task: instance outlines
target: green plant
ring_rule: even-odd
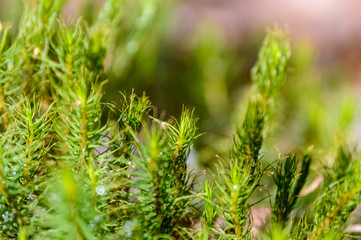
[[[308,175],[311,162],[311,153],[305,153],[302,157],[302,161],[301,169],[297,172],[297,166],[299,161],[296,155],[291,153],[280,160],[274,170],[274,181],[277,187],[276,195],[272,209],[274,221],[279,224],[283,227],[288,219],[291,212],[296,203],[299,196],[300,192],[304,185],[306,181]]]
[[[274,171],[275,196],[272,200],[272,221],[264,236],[271,239],[283,238],[316,239],[334,235],[340,238],[345,237],[344,224],[360,200],[360,177],[359,154],[341,146],[333,168],[325,169],[323,185],[312,212],[305,211],[300,219],[290,218],[296,208],[311,168],[311,154],[308,150],[301,156],[291,153],[270,163],[263,159],[265,146],[277,109],[277,99],[285,80],[291,49],[286,33],[277,28],[269,31],[259,53],[258,59],[251,73],[253,87],[243,122],[234,135],[228,157],[222,155],[214,168],[210,170],[211,176],[199,192],[196,187],[203,185],[197,175],[188,170],[188,161],[193,145],[200,136],[194,111],[183,107],[180,119],[172,118],[166,121],[157,114],[146,95],[121,94],[119,103],[104,103],[105,64],[114,49],[127,49],[120,60],[125,68],[132,51],[127,46],[141,41],[161,1],[107,1],[99,16],[92,25],[80,19],[74,23],[65,21],[60,17],[65,1],[59,0],[26,1],[20,25],[12,33],[9,26],[0,25],[0,219],[0,238],[6,239],[248,239],[257,237],[254,232],[252,209],[259,201],[253,196],[262,185],[262,180],[269,171]],[[137,27],[132,31],[122,30],[130,34],[117,47],[118,25],[124,24],[126,13],[140,7],[142,2],[150,12],[139,18]]]

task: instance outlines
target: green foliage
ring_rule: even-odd
[[[291,52],[290,48],[290,44],[288,41],[288,39],[282,31],[278,29],[270,31],[268,35],[265,39],[261,48],[259,52],[258,59],[256,63],[251,72],[252,80],[255,84],[259,92],[267,99],[277,96],[280,89],[283,86],[285,78],[287,64],[289,60]]]
[[[216,183],[217,189],[220,193],[217,197],[223,217],[229,227],[225,233],[227,237],[239,239],[252,237],[250,231],[252,227],[251,208],[252,204],[250,199],[255,190],[260,186],[261,179],[266,170],[261,167],[261,149],[264,139],[264,130],[266,117],[271,114],[271,109],[267,107],[267,102],[275,100],[272,98],[277,95],[275,91],[280,88],[283,81],[284,73],[284,68],[280,71],[273,72],[273,68],[282,69],[277,65],[285,63],[281,61],[263,67],[264,63],[273,63],[275,57],[284,59],[287,62],[290,56],[289,49],[289,44],[285,36],[277,29],[270,32],[261,49],[258,61],[253,69],[253,79],[257,86],[256,92],[253,98],[250,99],[244,121],[241,128],[236,132],[230,154],[231,158],[229,162],[219,166],[219,179]],[[269,52],[269,41],[272,41],[272,51]],[[280,51],[286,49],[289,51]],[[271,70],[272,74],[268,75]]]
[[[325,174],[324,193],[319,198],[316,204],[312,220],[313,225],[311,225],[312,233],[309,239],[318,239],[332,232],[333,235],[340,237],[344,234],[342,230],[348,218],[352,212],[360,202],[361,185],[359,180],[361,175],[360,170],[360,156],[347,150],[345,147],[341,146],[338,151],[332,170],[327,170]]]
[[[273,210],[273,217],[276,223],[284,225],[287,220],[297,201],[300,192],[306,182],[306,179],[308,175],[311,162],[311,157],[310,153],[305,153],[302,157],[302,164],[301,169],[297,172],[297,166],[299,161],[294,154],[290,153],[290,154],[279,160],[275,169],[274,170],[274,181],[277,187],[277,191],[272,210]]]
[[[181,117],[180,123],[176,122],[175,126],[156,120],[160,124],[143,129],[140,140],[135,137],[136,147],[139,151],[139,155],[134,159],[134,163],[129,162],[129,164],[138,171],[130,172],[131,176],[129,185],[130,189],[137,189],[137,191],[131,193],[130,197],[137,200],[128,202],[124,207],[130,210],[130,216],[135,216],[125,223],[136,222],[142,226],[142,236],[146,239],[156,239],[166,234],[176,235],[179,230],[180,226],[184,226],[189,220],[189,215],[193,213],[189,202],[196,197],[191,192],[193,185],[192,180],[187,172],[187,165],[186,161],[188,157],[190,148],[196,137],[197,139],[195,122],[198,120],[193,118],[193,113],[185,109]]]
[[[273,116],[277,109],[275,104],[285,80],[290,53],[290,45],[286,34],[278,28],[269,31],[251,74],[254,86],[242,123],[233,136],[228,156],[222,156],[203,187],[200,178],[189,169],[192,147],[200,136],[194,110],[183,107],[180,119],[172,118],[166,121],[157,118],[152,106],[145,94],[138,96],[134,93],[118,95],[121,101],[117,103],[103,103],[106,68],[106,62],[119,63],[122,69],[126,68],[130,58],[139,48],[163,1],[107,1],[92,25],[80,19],[75,22],[64,21],[60,15],[66,1],[56,0],[24,1],[24,12],[18,28],[12,34],[9,27],[0,24],[0,239],[249,239],[261,236],[267,239],[295,239],[341,238],[345,236],[344,226],[351,213],[360,202],[360,155],[341,146],[332,168],[325,168],[323,184],[311,211],[304,211],[300,219],[290,217],[303,197],[300,191],[306,186],[311,167],[311,153],[295,154],[291,153],[270,163],[261,158],[266,154],[265,144]],[[253,224],[253,209],[259,201],[255,196],[265,176],[271,168],[274,172],[273,181],[277,189],[266,189],[274,192],[271,222],[266,232],[257,236]],[[134,23],[134,28],[127,25],[127,19]]]

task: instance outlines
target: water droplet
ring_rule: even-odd
[[[131,238],[133,234],[134,229],[138,226],[138,222],[137,219],[132,219],[134,220],[130,220],[126,221],[124,225],[123,224],[123,229],[124,229],[126,233],[126,237],[129,238]]]
[[[129,160],[128,165],[131,165],[133,163],[130,161]]]
[[[126,116],[125,118],[124,116],[122,119],[123,122],[126,122],[127,120]]]
[[[102,185],[98,185],[96,188],[96,193],[99,195],[104,195],[105,193],[105,187]]]
[[[236,189],[239,187],[236,185],[234,185],[233,188]]]
[[[12,175],[14,176],[18,173],[15,171],[16,170],[12,171]]]
[[[101,221],[101,216],[98,215],[94,217],[94,222],[97,223]]]
[[[40,49],[39,48],[35,48],[33,54],[33,56],[34,58],[38,56],[40,52]]]
[[[158,154],[158,158],[162,157],[163,156],[163,152],[161,152]]]
[[[2,216],[4,220],[4,222],[6,222],[11,221],[9,222],[13,221],[14,217],[12,213],[10,213],[7,211],[3,214],[2,215]]]
[[[35,199],[35,197],[31,192],[28,197],[28,198],[30,201],[34,201]]]

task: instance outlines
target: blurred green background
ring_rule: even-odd
[[[358,80],[361,72],[361,47],[358,43],[361,38],[361,18],[358,13],[361,8],[359,1],[351,1],[314,4],[310,1],[273,1],[259,0],[251,2],[245,1],[206,1],[124,0],[119,27],[112,34],[113,40],[109,47],[109,55],[104,63],[106,79],[108,79],[104,101],[119,101],[120,97],[119,91],[131,92],[133,88],[137,94],[142,94],[144,90],[156,108],[155,113],[166,119],[171,115],[179,117],[183,104],[189,108],[195,108],[195,113],[200,119],[199,124],[200,132],[206,132],[199,140],[192,154],[191,163],[201,168],[208,166],[215,160],[217,154],[226,158],[231,138],[237,126],[241,125],[250,86],[250,73],[267,28],[276,24],[288,30],[292,46],[292,58],[289,66],[287,84],[283,89],[276,114],[264,147],[265,159],[274,160],[280,151],[284,153],[296,147],[301,149],[314,144],[317,163],[321,166],[328,163],[330,157],[334,155],[339,142],[348,139],[352,144],[356,144],[360,138],[360,84]],[[63,18],[73,22],[79,15],[91,26],[104,2],[99,0],[74,0],[68,2],[63,14]],[[0,0],[0,21],[12,23],[12,31],[16,33],[17,23],[21,20],[22,0]]]

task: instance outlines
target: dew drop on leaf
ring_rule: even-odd
[[[102,185],[98,185],[96,188],[96,193],[99,195],[104,195],[105,193],[105,187]]]

